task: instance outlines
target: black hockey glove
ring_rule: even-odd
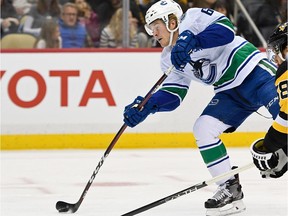
[[[272,169],[269,169],[265,171],[261,171],[260,173],[262,176],[262,178],[278,178],[284,175],[287,171],[287,152],[283,151],[283,149],[279,149],[273,154],[277,155],[278,159],[278,163],[276,167]]]
[[[263,143],[264,139],[258,139],[251,145],[250,149],[253,159],[253,161],[255,165],[260,171],[264,171],[268,169],[272,169],[275,168],[278,163],[278,159],[276,155],[271,152],[268,151],[263,145]]]
[[[262,178],[278,178],[282,176],[287,170],[287,151],[286,153],[281,149],[280,149],[275,152],[271,152],[267,149],[265,147],[263,144],[264,139],[260,139],[253,142],[250,148],[250,151],[252,155],[254,164],[261,172]]]

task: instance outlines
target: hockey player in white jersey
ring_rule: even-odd
[[[260,51],[245,39],[235,35],[233,25],[228,18],[222,14],[210,9],[196,8],[188,9],[184,15],[181,8],[176,2],[169,0],[162,0],[157,2],[148,9],[145,17],[146,23],[145,27],[148,34],[152,35],[160,44],[164,48],[161,57],[161,68],[163,72],[173,65],[175,69],[166,79],[159,90],[158,89],[139,112],[137,105],[144,99],[139,95],[133,103],[125,107],[124,114],[124,121],[128,126],[133,127],[145,120],[148,115],[158,112],[171,111],[177,108],[185,98],[192,80],[214,87],[215,94],[194,125],[193,131],[199,150],[208,169],[213,177],[232,170],[229,157],[224,144],[218,136],[223,133],[235,131],[249,115],[258,110],[261,106],[265,106],[275,119],[279,111],[278,97],[274,84],[274,74],[277,68],[270,63]],[[230,178],[217,182],[219,186],[214,195],[205,202],[206,215],[228,215],[244,211],[243,194],[238,174]],[[202,92],[195,92],[196,95]],[[190,111],[193,112],[193,106]]]

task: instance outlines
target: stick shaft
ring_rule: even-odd
[[[111,151],[127,127],[128,126],[124,123],[116,134],[104,153],[104,154],[93,172],[93,173],[85,187],[79,199],[75,204],[73,207],[73,213],[76,212],[84,199],[97,174],[102,166],[105,160],[108,156]],[[172,65],[160,78],[154,85],[151,89],[146,95],[143,100],[139,105],[138,108],[139,110],[146,104],[149,99],[158,88],[172,71],[174,67]]]
[[[168,202],[175,199],[179,198],[181,196],[186,195],[190,193],[200,189],[217,182],[218,181],[234,175],[238,173],[249,169],[253,167],[254,166],[253,162],[242,167],[237,168],[225,173],[215,177],[209,180],[205,181],[202,182],[180,191],[151,203],[139,208],[129,212],[122,215],[120,216],[132,216],[148,210],[155,207]]]

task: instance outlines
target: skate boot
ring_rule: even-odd
[[[243,187],[240,185],[239,178],[239,174],[235,175],[235,179],[226,181],[225,183],[219,186],[214,196],[206,201],[205,204],[205,208],[207,209],[206,216],[224,216],[239,213],[245,210],[246,208],[242,200],[244,196],[244,195],[241,189]]]

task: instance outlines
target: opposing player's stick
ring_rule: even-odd
[[[122,215],[120,216],[132,216],[140,213],[160,205],[168,202],[169,201],[176,199],[181,196],[185,195],[200,189],[217,182],[221,180],[234,175],[241,172],[253,167],[254,166],[253,162],[242,167],[237,168],[225,173],[215,177],[211,179],[197,184],[178,192],[161,199],[151,203],[139,208],[129,212]]]
[[[94,179],[98,172],[101,167],[116,143],[127,127],[128,126],[124,123],[113,139],[108,147],[104,153],[104,154],[95,169],[79,199],[75,204],[68,203],[63,201],[58,201],[56,204],[56,209],[60,212],[62,212],[75,213],[78,209],[85,197]],[[158,88],[172,71],[174,68],[172,65],[161,77],[146,95],[143,100],[139,105],[137,108],[140,110],[147,102],[152,95]]]

